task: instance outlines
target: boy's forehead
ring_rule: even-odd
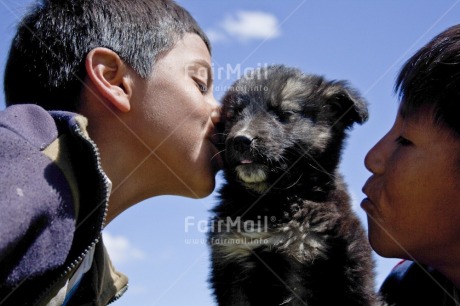
[[[448,127],[444,122],[439,120],[438,116],[436,114],[436,110],[434,105],[415,105],[407,104],[405,105],[402,101],[398,112],[398,116],[403,119],[407,126],[420,131],[435,130],[442,134],[454,136],[453,130]],[[457,136],[454,138],[458,138]],[[460,137],[458,140],[460,141]]]
[[[409,103],[403,100],[399,106],[398,115],[405,119],[413,121],[433,121],[435,114],[435,109],[434,105],[422,104],[422,105],[414,103]]]
[[[154,66],[163,65],[172,65],[197,66],[202,66],[211,67],[211,56],[207,47],[204,41],[197,34],[191,33],[186,33],[171,49],[157,59]]]
[[[195,61],[199,60],[209,62],[211,61],[211,57],[208,49],[204,41],[197,34],[191,33],[186,33],[175,45],[170,52],[175,54],[176,56],[179,55],[189,60],[195,60]]]

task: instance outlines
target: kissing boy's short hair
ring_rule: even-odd
[[[85,65],[86,55],[95,47],[105,47],[114,51],[144,79],[151,74],[153,65],[159,55],[171,49],[177,41],[181,39],[185,33],[195,33],[199,35],[210,50],[209,41],[192,16],[183,8],[171,0],[51,0],[44,0],[35,5],[19,24],[17,32],[12,42],[5,72],[4,85],[7,105],[23,103],[35,103],[47,109],[53,109],[73,111],[78,109],[81,91],[86,74]]]
[[[460,24],[449,28],[434,38],[407,61],[400,72],[396,82],[396,90],[399,94],[402,102],[401,112],[402,116],[407,116],[415,114],[422,109],[427,108],[433,111],[434,118],[434,122],[439,125],[445,126],[453,131],[460,137]]]

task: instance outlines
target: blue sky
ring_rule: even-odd
[[[304,72],[320,74],[330,79],[346,79],[363,94],[370,104],[370,119],[367,123],[352,130],[341,163],[341,169],[354,200],[354,207],[365,225],[365,215],[358,206],[362,198],[361,187],[369,175],[364,166],[363,160],[366,153],[392,124],[399,103],[393,92],[394,81],[398,70],[408,57],[435,35],[460,20],[460,0],[382,0],[378,1],[358,0],[324,0],[320,1],[294,0],[279,1],[257,0],[181,0],[177,2],[187,8],[213,40],[213,66],[216,79],[215,95],[219,99],[227,87],[246,69],[267,64],[285,64],[301,68]],[[148,200],[130,209],[111,223],[106,229],[105,238],[117,268],[130,277],[130,290],[114,305],[214,305],[207,282],[209,270],[208,249],[202,240],[206,238],[202,228],[209,216],[208,210],[216,203],[215,195],[196,201],[179,197],[164,196]],[[7,54],[15,23],[30,1],[19,0],[0,0],[0,69],[2,78]],[[375,256],[377,267],[377,284],[381,282],[396,261]],[[186,228],[186,219],[196,224]],[[3,109],[3,95],[0,95],[0,105]]]

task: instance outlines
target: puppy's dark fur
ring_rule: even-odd
[[[363,229],[350,207],[350,198],[337,170],[346,131],[353,123],[364,123],[368,115],[366,103],[360,95],[344,82],[328,81],[319,76],[302,74],[299,70],[282,66],[271,66],[255,70],[236,82],[224,96],[221,129],[225,150],[225,183],[220,191],[220,204],[213,210],[212,229],[208,237],[212,252],[211,284],[216,298],[220,306],[273,305],[343,306],[374,305],[376,301],[373,288],[373,266],[370,249]]]

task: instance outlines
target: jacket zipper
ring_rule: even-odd
[[[108,305],[113,303],[123,296],[124,294],[128,289],[128,284],[126,285],[117,292],[116,295],[106,304]]]
[[[109,188],[109,184],[107,178],[102,169],[100,163],[100,155],[98,150],[95,144],[92,140],[85,137],[78,124],[73,125],[73,130],[90,148],[94,157],[96,157],[96,167],[97,173],[103,182],[104,188],[104,212],[101,224],[100,230],[97,236],[92,242],[89,247],[86,248],[80,256],[76,259],[68,266],[64,270],[57,279],[50,284],[35,301],[33,305],[36,305],[59,281],[66,277],[82,262],[84,258],[88,253],[99,241],[102,231],[105,226],[106,217],[108,209],[108,204],[109,196],[108,192]],[[121,293],[117,299],[127,290],[127,285],[126,288],[122,293],[120,289]]]

